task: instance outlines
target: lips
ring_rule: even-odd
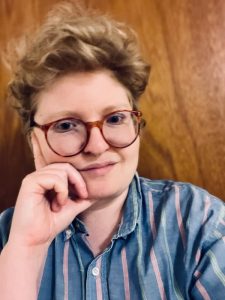
[[[99,169],[103,169],[107,167],[112,166],[116,164],[116,162],[104,162],[102,163],[97,163],[91,164],[83,168],[79,169],[79,171],[87,171]]]
[[[117,162],[111,162],[112,161],[108,162],[98,163],[90,164],[79,170],[79,171],[85,175],[94,176],[94,177],[98,176],[102,176],[105,175],[111,171],[114,167],[116,163]]]

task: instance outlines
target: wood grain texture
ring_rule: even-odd
[[[138,32],[143,52],[146,58],[152,64],[152,70],[149,87],[139,103],[147,121],[147,126],[142,133],[142,143],[139,170],[140,174],[154,179],[165,178],[191,182],[201,186],[225,200],[225,191],[224,187],[225,177],[225,83],[225,40],[224,36],[225,28],[225,2],[221,0],[196,1],[192,0],[130,0],[126,1],[116,0],[85,0],[86,4],[99,9],[112,15],[119,20],[127,22]],[[0,70],[0,164],[1,173],[0,209],[13,204],[21,181],[24,175],[33,168],[32,158],[21,134],[19,122],[15,114],[4,102],[4,89],[9,78],[8,74],[1,63]],[[1,22],[0,45],[2,50],[10,39],[23,33],[27,28],[35,26],[39,23],[48,9],[55,3],[60,1],[48,0],[19,1],[7,0],[2,0],[0,4],[0,18]]]

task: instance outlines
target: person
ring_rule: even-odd
[[[31,36],[24,53],[18,61],[13,78],[9,85],[9,97],[17,102],[17,108],[32,148],[36,170],[25,177],[22,182],[15,208],[10,208],[0,214],[0,288],[1,300],[21,299],[26,300],[117,299],[171,299],[222,300],[225,294],[225,212],[224,203],[204,190],[191,184],[162,180],[153,181],[139,176],[136,172],[139,154],[140,132],[144,124],[142,114],[137,107],[138,101],[145,89],[151,67],[142,59],[135,33],[129,27],[106,16],[83,8],[73,3],[63,3],[54,8],[35,35]]]

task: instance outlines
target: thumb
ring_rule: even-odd
[[[65,206],[61,206],[60,210],[56,212],[53,213],[57,215],[56,218],[57,222],[56,229],[58,233],[65,229],[74,219],[74,218],[82,212],[86,210],[96,202],[96,200],[84,199],[76,199],[75,201],[70,199],[68,199],[68,201]]]

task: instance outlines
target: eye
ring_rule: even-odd
[[[80,129],[78,128],[82,126],[82,124],[79,120],[73,119],[71,120],[61,120],[57,122],[53,125],[52,130],[58,133],[63,133],[72,131],[76,131]]]
[[[109,116],[108,116],[106,120],[107,124],[112,125],[119,125],[124,123],[124,122],[127,118],[126,114],[121,112],[117,112],[117,113],[112,114]]]

